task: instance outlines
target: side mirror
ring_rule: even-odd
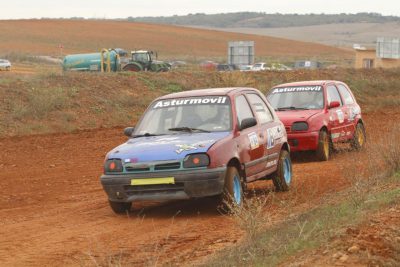
[[[246,118],[242,120],[240,126],[240,130],[246,129],[252,127],[256,125],[257,123],[256,119],[253,117],[249,118]]]
[[[340,103],[337,101],[333,101],[329,103],[329,109],[335,108],[340,106]]]
[[[133,127],[128,127],[124,129],[124,135],[129,136],[127,137],[131,137],[133,132],[135,128]]]

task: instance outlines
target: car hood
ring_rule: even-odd
[[[178,160],[182,159],[188,154],[205,152],[215,143],[230,134],[229,132],[216,132],[212,133],[183,133],[171,135],[154,136],[133,138],[130,139],[125,143],[111,150],[106,157],[108,159],[116,158],[120,159],[124,162],[136,163],[141,162]]]
[[[322,112],[322,110],[286,110],[284,111],[276,111],[277,114],[279,118],[285,126],[289,126],[293,123],[297,121],[306,121],[311,117],[317,114]]]

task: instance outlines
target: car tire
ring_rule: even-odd
[[[6,68],[6,71],[10,71],[10,67],[8,65]]]
[[[109,201],[109,204],[112,210],[117,214],[125,214],[130,211],[132,204],[131,202],[119,202]]]
[[[292,179],[292,166],[289,152],[285,150],[282,150],[280,154],[279,160],[278,163],[278,168],[275,174],[272,178],[273,183],[276,191],[287,191],[289,190]]]
[[[222,199],[223,209],[227,211],[230,211],[232,207],[237,206],[241,206],[243,203],[243,188],[241,178],[239,173],[236,167],[230,166],[227,170],[225,180],[224,190],[223,192]]]
[[[319,161],[328,161],[330,156],[331,148],[332,148],[331,141],[327,132],[325,131],[327,130],[322,130],[319,132],[318,145],[316,152],[316,156]]]
[[[356,127],[354,135],[352,140],[351,141],[351,145],[354,150],[360,150],[364,147],[366,140],[366,134],[365,129],[362,123],[358,123]]]

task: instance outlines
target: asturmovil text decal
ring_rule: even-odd
[[[227,104],[227,97],[223,96],[217,96],[213,97],[201,97],[185,98],[173,99],[163,100],[157,101],[153,108],[154,109],[168,107],[180,106],[191,105],[198,105],[219,104]]]

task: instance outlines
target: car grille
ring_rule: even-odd
[[[179,163],[181,162],[175,162],[171,163],[159,164],[155,165],[154,170],[166,170],[179,169],[181,164]]]
[[[167,162],[154,162],[153,164],[149,163],[141,164],[128,164],[124,165],[126,172],[143,172],[158,171],[177,170],[181,168],[181,162],[179,161],[169,161]]]
[[[184,189],[184,184],[182,183],[177,183],[175,184],[155,185],[146,185],[134,186],[128,185],[124,186],[125,193],[130,196],[133,195],[141,195],[155,193],[159,193],[175,191],[183,191]]]
[[[150,171],[150,167],[136,167],[126,166],[125,168],[127,172],[141,172]]]

